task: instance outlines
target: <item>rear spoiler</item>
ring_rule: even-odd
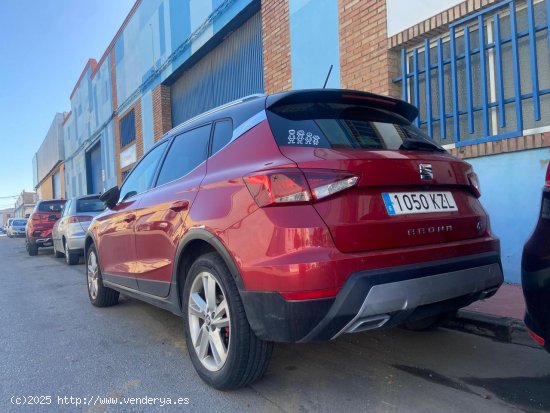
[[[274,108],[285,105],[303,103],[343,103],[364,105],[369,107],[388,110],[396,113],[402,116],[411,122],[418,116],[418,109],[414,106],[402,100],[382,95],[372,93],[353,90],[337,89],[312,89],[308,90],[299,90],[283,92],[268,96],[266,100],[266,109]]]

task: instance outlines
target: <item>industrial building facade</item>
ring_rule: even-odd
[[[467,0],[388,37],[387,0],[138,0],[101,58],[88,60],[70,96],[71,110],[63,116],[64,158],[64,197],[101,192],[120,183],[146,150],[169,129],[210,108],[250,94],[322,87],[330,73],[326,87],[357,89],[401,97],[421,108],[416,124],[454,154],[471,162],[481,177],[483,195],[481,199],[491,216],[494,230],[502,238],[504,267],[507,282],[519,282],[519,261],[522,246],[535,222],[550,140],[550,75],[548,63],[550,39],[547,18],[550,0]]]

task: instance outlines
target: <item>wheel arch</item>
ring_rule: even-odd
[[[97,245],[95,239],[91,233],[87,233],[85,240],[84,247],[84,260],[86,261],[89,248],[92,244]],[[96,245],[96,250],[97,248],[97,246]]]
[[[182,239],[177,249],[173,273],[173,284],[177,289],[178,303],[180,310],[182,307],[182,293],[188,271],[195,260],[206,253],[215,252],[223,259],[233,277],[239,291],[244,290],[244,285],[239,270],[230,253],[220,239],[205,229],[198,228],[196,229],[191,229]]]

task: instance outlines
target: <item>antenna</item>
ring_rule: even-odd
[[[331,65],[326,78],[325,82],[323,86],[323,89],[325,89],[328,81],[330,77],[333,67],[333,65]]]

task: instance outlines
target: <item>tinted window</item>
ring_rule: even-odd
[[[206,125],[181,134],[176,137],[169,150],[161,169],[157,183],[157,185],[161,185],[179,178],[189,173],[207,159],[207,149],[210,131],[210,125]]]
[[[104,203],[97,198],[91,198],[87,199],[80,199],[76,201],[76,213],[83,212],[99,212],[104,211],[105,207]]]
[[[157,165],[158,164],[166,146],[166,142],[164,142],[154,148],[148,153],[144,157],[131,172],[121,188],[120,193],[121,195],[120,200],[124,200],[130,197],[145,191],[150,187]]]
[[[213,135],[212,146],[212,154],[214,154],[228,144],[232,137],[233,131],[232,120],[224,120],[215,123]]]
[[[38,211],[43,212],[60,212],[63,208],[66,201],[62,200],[63,201],[50,201],[40,202],[38,206]]]
[[[400,150],[414,148],[410,141],[422,144],[422,149],[440,150],[439,146],[431,141],[428,136],[402,117],[389,111],[351,104],[339,103],[303,103],[280,106],[268,112],[269,121],[279,146],[316,147],[320,148],[378,150]]]

